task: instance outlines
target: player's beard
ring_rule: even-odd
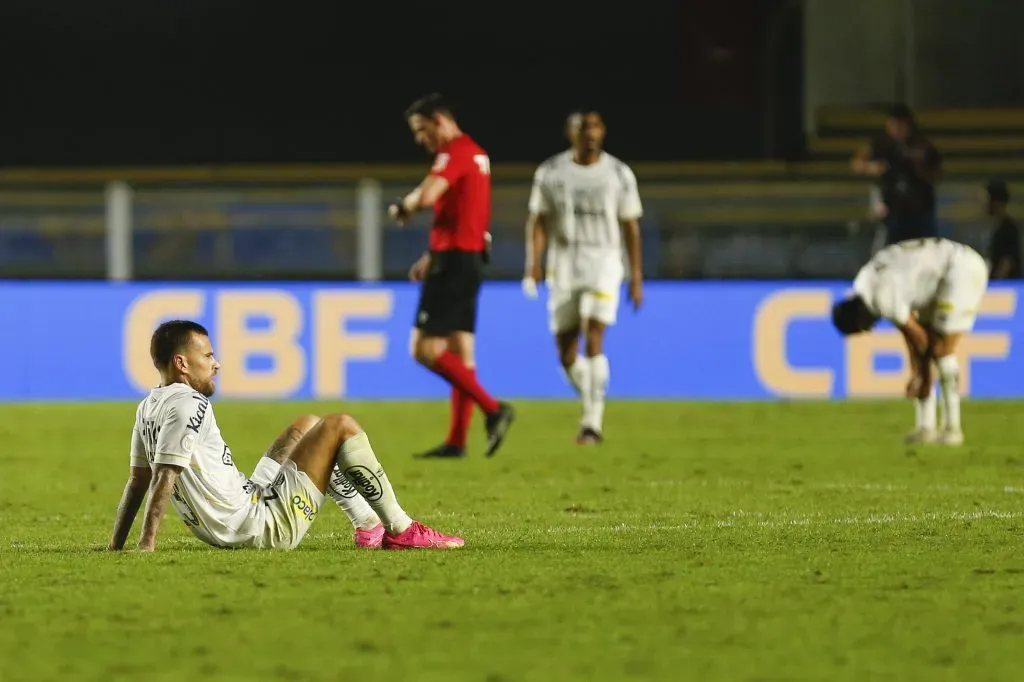
[[[199,382],[197,386],[194,386],[194,389],[208,398],[212,397],[215,392],[215,385],[213,377],[211,377],[206,380]]]

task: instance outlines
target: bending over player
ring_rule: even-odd
[[[524,287],[528,296],[536,296],[536,283],[542,277],[540,259],[547,246],[546,280],[549,288],[549,316],[562,368],[584,405],[577,443],[600,443],[603,439],[603,415],[610,368],[604,349],[605,330],[616,323],[620,289],[624,276],[622,245],[624,232],[630,267],[629,297],[636,309],[642,304],[643,291],[640,226],[642,207],[634,174],[626,164],[602,150],[606,129],[601,115],[592,110],[571,115],[566,127],[572,148],[545,161],[536,171],[529,203],[527,263]],[[585,358],[577,354],[581,331],[585,339]]]
[[[320,511],[326,493],[332,496],[356,527],[355,540],[361,546],[393,549],[462,547],[463,539],[447,536],[412,520],[398,503],[389,480],[372,449],[366,434],[349,414],[331,414],[321,419],[310,416],[297,419],[261,459],[250,479],[237,469],[216,421],[209,399],[215,391],[214,379],[219,369],[205,328],[191,321],[170,321],[159,326],[151,339],[151,355],[162,381],[138,406],[131,444],[130,473],[119,507],[108,549],[121,550],[148,489],[148,497],[138,549],[152,552],[169,501],[195,536],[212,546],[292,549],[299,544]]]
[[[960,445],[964,438],[960,420],[959,369],[955,351],[961,336],[972,329],[988,282],[987,266],[983,258],[970,247],[943,238],[924,238],[898,242],[879,251],[859,272],[854,282],[854,293],[833,307],[832,318],[836,329],[845,335],[869,331],[879,318],[889,319],[901,332],[909,350],[912,373],[906,395],[916,399],[916,427],[906,438],[907,442],[939,442],[950,445]],[[933,363],[937,367],[943,402],[944,422],[937,431]]]

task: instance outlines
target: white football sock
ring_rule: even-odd
[[[371,447],[367,435],[363,432],[344,441],[336,453],[336,462],[345,477],[365,500],[385,525],[387,533],[393,536],[402,533],[411,526],[412,520],[399,504],[389,480]]]
[[[588,423],[586,424],[600,433],[603,427],[603,417],[607,388],[610,376],[610,365],[607,357],[603,354],[589,358],[591,380],[590,393],[590,413],[586,418]]]
[[[943,404],[945,428],[954,431],[961,431],[959,383],[959,365],[956,355],[948,355],[938,359],[937,364],[939,373]]]
[[[582,396],[589,383],[590,366],[586,359],[578,355],[571,366],[567,368],[563,366],[563,370],[567,379],[579,396]]]
[[[582,412],[581,425],[586,426],[592,412],[591,389],[591,369],[589,359],[577,356],[572,366],[567,369],[563,367],[567,378],[582,400]]]
[[[915,428],[920,429],[935,430],[936,426],[936,416],[937,408],[936,391],[933,384],[932,389],[926,399],[915,399]]]
[[[342,473],[336,464],[333,470],[327,492],[337,505],[345,514],[355,529],[369,530],[375,527],[381,522],[376,513]]]

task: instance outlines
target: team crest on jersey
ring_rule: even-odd
[[[436,158],[433,166],[432,171],[436,172],[440,172],[444,170],[447,166],[451,156],[447,153],[439,153]]]
[[[192,454],[195,446],[196,440],[196,435],[193,433],[186,433],[183,437],[181,441],[181,446],[183,450],[186,454]]]
[[[232,454],[228,446],[225,445],[224,450],[222,456],[222,461],[224,465],[230,466],[234,465],[233,461]]]

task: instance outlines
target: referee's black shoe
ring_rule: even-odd
[[[491,457],[497,452],[508,430],[515,418],[515,410],[511,405],[505,402],[499,402],[499,409],[495,412],[487,415],[486,420],[487,442],[486,456]]]
[[[447,443],[442,444],[424,452],[416,454],[413,457],[427,459],[446,459],[461,458],[465,456],[465,448]]]

